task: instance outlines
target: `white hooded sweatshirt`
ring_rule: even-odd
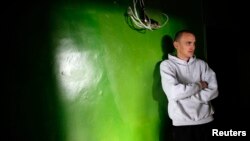
[[[207,123],[213,121],[213,115],[214,111],[210,101],[218,96],[218,89],[216,75],[214,71],[210,68],[206,62],[200,59],[194,57],[190,58],[188,62],[180,59],[170,54],[169,53],[168,59],[161,62],[160,66],[160,70],[162,85],[164,91],[167,97],[168,101],[168,113],[173,122],[172,124],[176,126],[191,125],[195,125]],[[208,84],[208,88],[202,89],[201,86],[200,81],[206,81]]]

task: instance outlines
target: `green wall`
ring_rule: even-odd
[[[34,12],[21,13],[28,16],[18,20],[18,30],[20,34],[16,43],[20,43],[18,64],[20,68],[18,78],[18,93],[16,102],[17,106],[12,109],[15,116],[13,126],[16,133],[13,138],[29,140],[88,141],[158,141],[170,139],[169,127],[171,123],[166,114],[167,99],[161,89],[159,70],[159,63],[171,50],[171,39],[176,31],[183,28],[190,28],[198,34],[197,57],[204,57],[202,17],[200,12],[200,0],[194,0],[188,4],[183,1],[165,1],[161,0],[151,1],[145,1],[145,5],[151,16],[161,20],[160,13],[164,11],[169,17],[169,21],[162,29],[141,32],[131,29],[126,22],[124,14],[128,6],[132,6],[132,0],[107,1],[86,1],[61,1],[49,2],[40,9],[38,4],[30,9]],[[180,6],[183,2],[184,6]]]

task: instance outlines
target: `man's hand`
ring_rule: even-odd
[[[207,88],[208,88],[208,83],[205,81],[200,81],[200,82],[202,89]]]

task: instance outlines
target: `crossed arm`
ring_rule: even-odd
[[[175,101],[187,98],[191,98],[195,101],[202,103],[206,103],[211,100],[218,96],[217,82],[215,74],[212,69],[211,69],[206,65],[204,68],[203,76],[202,76],[204,80],[202,80],[198,82],[186,84],[183,84],[177,81],[176,73],[168,64],[164,64],[160,66],[161,80],[163,89],[169,100],[173,100]]]

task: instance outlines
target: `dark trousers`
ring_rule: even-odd
[[[213,125],[212,121],[211,123],[202,124],[198,125],[184,126],[173,126],[173,141],[211,141],[212,133],[212,123]]]

